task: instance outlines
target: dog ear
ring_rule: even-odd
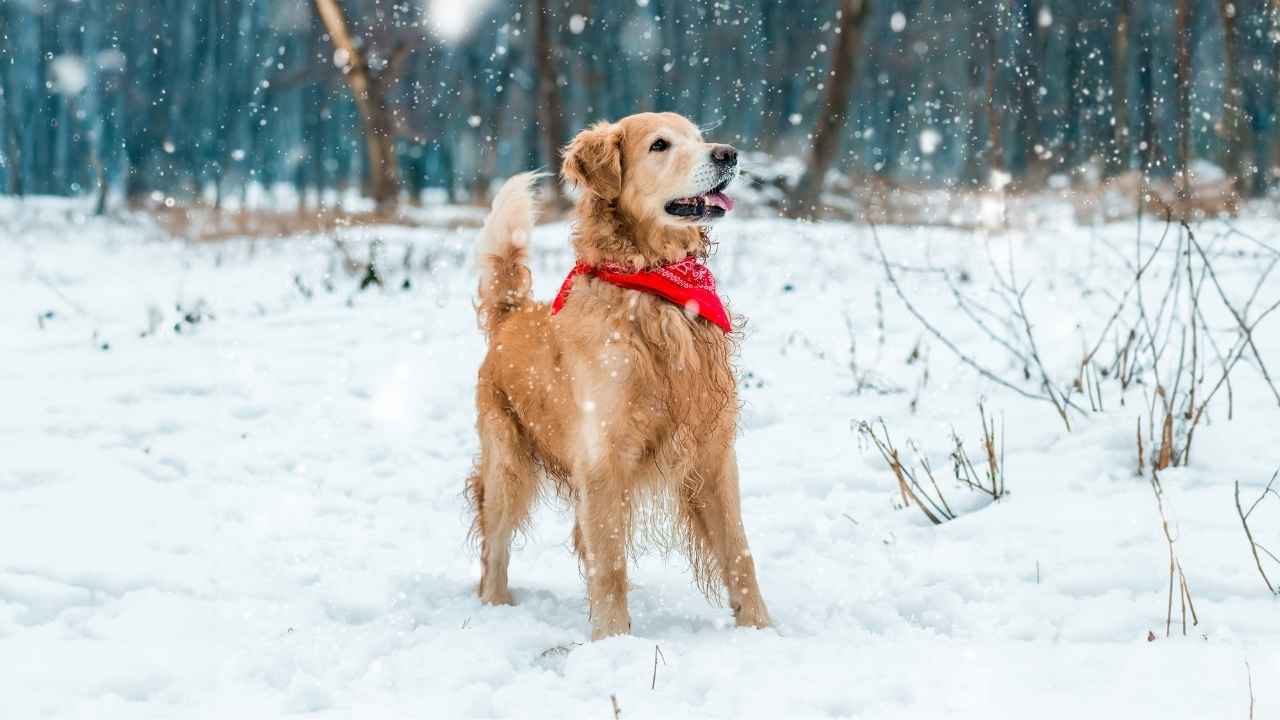
[[[622,137],[621,128],[608,122],[601,122],[581,131],[564,150],[562,172],[563,177],[575,185],[583,188],[607,200],[614,200],[620,195],[622,184],[621,147]]]

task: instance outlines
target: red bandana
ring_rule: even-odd
[[[715,279],[708,267],[692,255],[680,261],[650,270],[633,273],[620,266],[610,264],[594,267],[579,261],[570,272],[552,304],[552,315],[560,311],[568,298],[575,276],[590,275],[624,288],[643,291],[656,295],[710,321],[727,333],[732,331],[730,319],[716,291]]]

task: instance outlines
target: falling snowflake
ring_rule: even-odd
[[[943,139],[941,134],[936,130],[932,128],[926,128],[919,135],[918,141],[921,152],[926,155],[931,155],[937,150]]]
[[[1000,191],[1004,189],[1012,181],[1012,177],[1010,173],[998,169],[991,172],[990,180],[990,184],[993,189]]]
[[[88,74],[84,62],[78,55],[59,55],[53,59],[50,65],[51,79],[56,92],[67,97],[77,95],[84,90],[88,83]]]

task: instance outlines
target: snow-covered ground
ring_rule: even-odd
[[[84,219],[65,201],[0,202],[0,700],[0,718],[164,718],[613,718],[630,718],[1007,717],[1248,718],[1251,680],[1259,718],[1280,713],[1280,600],[1266,592],[1235,510],[1233,483],[1250,503],[1280,463],[1280,409],[1249,354],[1232,375],[1231,420],[1223,396],[1197,431],[1190,466],[1163,471],[1164,504],[1200,622],[1182,636],[1175,596],[1173,636],[1164,637],[1170,562],[1150,479],[1137,476],[1136,426],[1152,387],[1103,381],[1104,412],[1073,412],[1068,433],[1053,408],[984,379],[925,331],[886,282],[869,228],[766,220],[724,222],[713,264],[733,310],[750,318],[739,363],[745,407],[739,442],[744,518],[775,628],[735,630],[728,613],[697,594],[682,557],[641,556],[631,574],[633,635],[589,644],[584,587],[568,545],[570,515],[555,504],[542,508],[511,560],[516,607],[481,607],[473,593],[479,561],[465,541],[468,519],[462,489],[476,446],[472,390],[483,346],[472,312],[471,232],[374,227],[343,232],[351,257],[364,260],[369,239],[382,240],[387,286],[359,292],[329,237],[195,245],[166,239],[137,219]],[[895,263],[966,271],[966,292],[997,308],[987,256],[1013,253],[1039,347],[1055,383],[1066,384],[1127,286],[1136,225],[1061,229],[991,235],[882,227],[880,237]],[[853,424],[881,416],[900,449],[913,438],[960,517],[937,527],[902,502],[895,478]],[[936,274],[902,271],[911,301],[961,349],[1031,393],[1038,386],[965,316]],[[1253,239],[1275,237],[1280,223],[1256,220],[1197,226],[1226,289],[1242,305],[1275,254]],[[1003,426],[1008,496],[994,504],[954,483],[948,458],[951,428],[975,442],[980,398]],[[548,298],[571,263],[562,224],[540,227],[535,238],[536,291]],[[1257,541],[1280,551],[1280,498],[1266,499],[1251,518]],[[1280,315],[1255,331],[1257,350],[1280,371]],[[1153,304],[1176,258],[1171,240],[1148,271]],[[1225,353],[1235,325],[1218,304],[1205,317]],[[1272,279],[1253,302],[1253,315],[1280,296]],[[1162,227],[1148,223],[1139,242],[1149,252]]]

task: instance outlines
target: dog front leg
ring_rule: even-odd
[[[692,484],[699,490],[689,498],[690,509],[695,518],[692,526],[701,543],[695,547],[708,548],[715,556],[737,625],[760,628],[769,627],[771,621],[759,588],[754,561],[750,552],[741,516],[738,468],[735,454],[730,449],[725,456],[705,469],[702,476],[708,481]]]
[[[581,549],[586,573],[592,640],[629,633],[631,625],[627,602],[628,583],[626,550],[629,536],[630,504],[629,490],[619,478],[611,473],[594,470],[579,474],[580,479],[577,508],[577,524],[582,544]]]

